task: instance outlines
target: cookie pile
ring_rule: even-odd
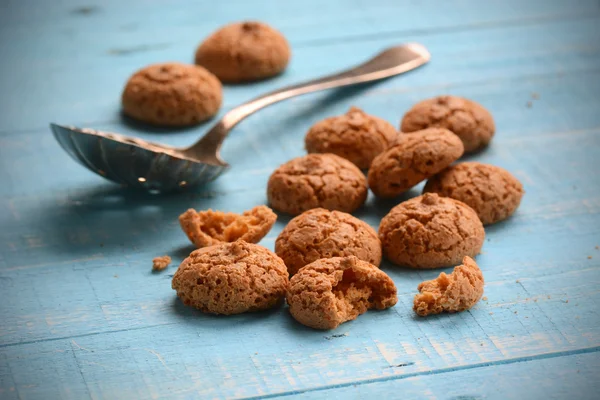
[[[384,309],[396,305],[397,293],[394,281],[378,267],[383,256],[396,265],[418,269],[440,268],[457,265],[451,274],[441,273],[438,278],[418,284],[413,309],[419,316],[467,310],[477,303],[483,294],[484,277],[474,258],[481,250],[485,236],[484,226],[508,218],[518,207],[524,192],[519,180],[501,167],[474,162],[456,162],[466,153],[477,151],[489,144],[495,131],[493,118],[487,110],[473,101],[451,96],[441,96],[418,103],[403,116],[399,133],[387,122],[353,107],[344,115],[324,119],[310,128],[304,140],[308,154],[286,162],[271,174],[267,187],[268,203],[278,211],[294,216],[275,240],[275,253],[255,244],[267,234],[277,218],[269,207],[260,206],[240,214],[189,210],[180,216],[180,224],[190,241],[198,247],[180,266],[173,278],[172,286],[184,303],[206,312],[230,314],[269,308],[286,299],[291,315],[299,322],[315,329],[332,329],[371,309]],[[399,203],[382,219],[377,233],[371,226],[350,214],[363,205],[369,189],[378,197],[395,198],[427,179],[423,194]]]
[[[272,77],[284,71],[291,56],[289,44],[281,33],[264,23],[248,21],[226,25],[209,36],[198,47],[195,56],[195,65],[172,62],[149,65],[134,73],[127,82],[121,97],[124,114],[136,120],[156,125],[178,127],[197,124],[215,116],[221,107],[223,94],[221,82],[232,83],[248,82]]]

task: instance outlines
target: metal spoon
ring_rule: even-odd
[[[155,192],[166,192],[200,185],[216,179],[229,165],[220,158],[220,148],[228,133],[241,121],[253,113],[276,102],[296,96],[322,90],[378,80],[400,74],[416,68],[428,62],[431,56],[424,46],[413,43],[386,49],[370,60],[354,68],[332,75],[280,89],[256,98],[229,111],[197,142],[190,147],[182,148],[171,147],[117,134],[54,124],[50,125],[56,139],[67,153],[74,159],[92,171],[114,182]]]

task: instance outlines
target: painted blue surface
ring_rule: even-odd
[[[597,398],[600,339],[600,177],[600,4],[596,1],[427,1],[307,0],[301,1],[235,0],[219,3],[204,1],[27,1],[4,1],[0,6],[0,369],[0,399],[227,398],[269,397],[324,398],[540,398]],[[498,130],[490,149],[469,158],[502,166],[521,179],[527,192],[515,217],[486,229],[487,239],[478,261],[485,273],[485,299],[468,312],[420,319],[410,311],[417,284],[440,271],[413,271],[382,264],[399,288],[398,306],[382,312],[370,312],[330,332],[313,331],[294,322],[284,307],[264,313],[226,317],[207,316],[181,305],[170,288],[171,274],[191,249],[176,220],[187,207],[241,211],[265,202],[265,183],[275,166],[303,153],[303,135],[313,122],[356,105],[397,125],[403,113],[417,100],[446,92],[478,100],[493,112]],[[245,120],[226,141],[223,155],[234,167],[217,181],[195,193],[159,197],[130,192],[102,180],[67,158],[46,127],[52,121],[114,130],[172,144],[192,143],[207,126],[168,134],[125,124],[119,117],[119,94],[127,75],[148,63],[167,60],[190,61],[196,44],[218,25],[242,18],[261,18],[282,30],[293,44],[293,60],[287,73],[275,79],[251,85],[224,87],[225,109],[271,89],[356,64],[388,45],[414,40],[427,45],[433,56],[430,65],[406,75],[363,88],[315,94],[278,104]],[[370,199],[356,214],[375,227],[395,202]],[[162,274],[151,273],[151,258],[164,253],[173,256],[175,264]],[[283,216],[262,243],[270,249],[288,219]]]

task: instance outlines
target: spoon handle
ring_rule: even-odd
[[[368,61],[351,69],[313,80],[290,86],[268,93],[247,102],[231,110],[202,138],[195,144],[184,151],[205,156],[217,156],[222,143],[231,129],[248,116],[261,109],[275,103],[292,97],[322,90],[368,82],[386,78],[412,70],[428,62],[430,58],[430,54],[424,46],[416,43],[411,43],[394,47],[383,51]]]

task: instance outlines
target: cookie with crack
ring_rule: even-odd
[[[415,295],[413,304],[413,308],[416,313],[421,316],[425,316],[444,312],[453,313],[467,310],[474,306],[482,297],[484,288],[484,280],[482,272],[474,260],[469,257],[464,257],[461,265],[454,268],[453,272],[448,275],[443,272],[435,279],[423,282],[418,285],[419,294]]]
[[[189,209],[178,217],[182,229],[186,234],[191,242],[198,248],[214,245],[226,242],[233,242],[237,240],[243,240],[250,243],[257,243],[269,232],[278,217],[269,207],[261,205],[239,214],[229,212],[225,213],[220,211],[207,210],[203,211],[196,211],[193,209]]]
[[[165,126],[186,126],[199,123],[212,117],[218,112],[222,101],[222,87],[220,81],[212,74],[205,69],[199,66],[176,63],[163,63],[148,66],[138,71],[131,76],[126,85],[122,94],[122,100],[123,112],[130,117],[147,123]]]
[[[396,206],[382,219],[379,229],[379,236],[382,243],[384,255],[392,262],[398,265],[421,269],[444,267],[460,263],[464,256],[474,257],[481,249],[485,236],[483,225],[474,210],[462,202],[432,193],[426,193],[423,195],[403,202]]]
[[[264,23],[253,21],[245,21],[226,25],[213,33],[200,44],[195,55],[195,63],[204,67],[213,73],[223,82],[234,83],[265,79],[281,73],[287,66],[291,56],[290,46],[284,36],[278,31]]]
[[[195,307],[206,313],[223,314],[228,315],[261,310],[271,308],[283,300],[288,282],[288,274],[284,263],[278,256],[262,246],[241,241],[206,247],[194,251],[180,265],[172,280],[172,287],[185,305]]]
[[[524,191],[521,182],[509,172],[502,168],[493,165],[476,162],[464,162],[450,167],[429,179],[423,191],[435,193],[461,201],[473,208],[484,225],[491,224],[506,219],[514,213],[520,204]]]
[[[397,290],[391,278],[376,267],[353,256],[348,257],[337,257],[318,260],[304,267],[295,275],[291,278],[286,297],[290,312],[297,321],[307,326],[317,329],[333,329],[345,322],[356,319],[360,315],[371,309],[381,310],[394,306],[397,302]]]
[[[374,229],[365,222],[346,213],[319,208],[307,211],[291,220],[276,239],[275,246],[275,252],[285,263],[291,276],[294,275],[299,269],[308,264],[319,259],[343,256],[354,256],[378,267],[382,258],[381,243]]]
[[[373,159],[389,147],[395,140],[398,134],[395,128],[386,121],[368,114],[356,107],[352,107],[347,113],[339,116],[330,117],[316,123],[310,128],[305,137],[305,146],[308,153],[331,153],[342,157],[352,162],[359,168],[364,170],[369,168]]]
[[[459,138],[448,130],[439,128],[430,128],[407,135],[399,135],[394,145],[374,159],[368,173],[368,181],[369,187],[376,196],[384,198],[396,197],[429,177],[441,171],[462,156],[464,150],[463,145]]]
[[[270,205],[276,210],[293,215],[297,215],[307,210],[320,207],[330,210],[337,210],[350,213],[354,211],[364,203],[367,197],[367,183],[363,174],[352,162],[333,154],[308,154],[308,155],[290,160],[276,169],[269,178],[267,189],[267,194]]]
[[[403,117],[400,128],[403,133],[409,133],[432,127],[443,128],[450,130],[460,138],[464,145],[465,153],[473,152],[488,145],[495,133],[495,124],[491,113],[481,105],[473,101],[461,97],[444,95],[421,101],[413,106]]]

